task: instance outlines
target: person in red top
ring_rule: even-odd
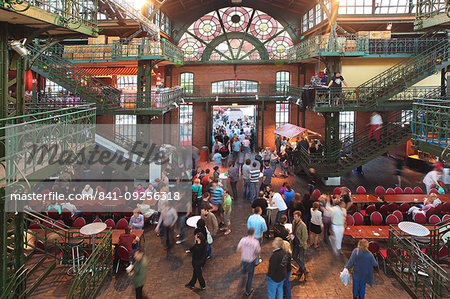
[[[119,242],[117,246],[117,247],[122,246],[124,246],[129,252],[134,254],[134,253],[138,248],[139,237],[134,234],[131,233],[131,229],[128,225],[125,229],[125,233],[122,233],[119,237]]]
[[[209,183],[210,169],[206,169],[205,172],[206,174],[201,181],[202,187],[203,185],[203,190],[205,190],[205,186]]]

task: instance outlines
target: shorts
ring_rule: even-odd
[[[231,216],[231,212],[229,213],[224,213],[224,222],[225,226],[230,226],[231,222],[230,220]]]

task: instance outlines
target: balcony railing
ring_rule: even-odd
[[[0,0],[0,6],[13,11],[23,12],[27,10],[31,7],[35,7],[60,16],[60,19],[57,20],[58,24],[56,25],[73,27],[79,25],[83,25],[91,27],[97,27],[97,14],[98,8],[96,0],[92,1],[88,0],[61,0],[57,1],[53,0]]]
[[[188,98],[216,98],[214,97],[223,98],[223,97],[230,98],[238,98],[240,99],[245,98],[257,100],[260,97],[285,97],[289,89],[289,85],[261,84],[256,85],[252,85],[232,86],[216,88],[210,85],[196,85],[188,87],[184,87],[183,97]]]
[[[63,58],[74,61],[109,60],[136,59],[155,57],[165,58],[182,64],[184,57],[183,51],[168,41],[156,41],[144,40],[141,42],[132,42],[126,43],[119,41],[115,41],[111,44],[83,45],[67,45],[60,49]]]
[[[446,14],[450,17],[450,4],[448,0],[418,0],[417,3],[416,18],[419,19],[426,19],[441,14]]]
[[[32,95],[25,95],[24,104],[24,110],[25,114],[30,114],[44,112],[51,110],[56,110],[60,109],[76,107],[80,105],[88,104],[88,102],[76,96],[68,94],[64,94],[56,92],[51,93],[41,94],[37,95],[34,101]],[[14,103],[10,102],[9,105],[9,111],[10,113],[15,110],[16,106]]]
[[[394,38],[390,39],[369,39],[369,55],[382,55],[405,54],[413,54],[421,52],[442,41],[442,38]]]
[[[338,106],[344,109],[348,107],[374,106],[378,103],[373,99],[377,91],[377,87],[372,87],[358,88],[352,87],[346,88],[342,88],[342,90],[328,89],[323,87],[315,88],[315,106]],[[416,98],[434,96],[439,96],[441,92],[441,87],[431,86],[424,87],[411,87],[402,92],[395,94],[388,101],[411,101]]]
[[[423,99],[413,103],[412,133],[414,139],[444,148],[450,148],[450,98],[441,98],[437,97],[433,98]]]
[[[158,91],[144,92],[126,93],[122,93],[120,100],[120,109],[123,110],[137,111],[141,110],[153,110],[157,111],[162,110],[168,110],[173,103],[180,101],[183,94],[183,91],[181,87],[176,87],[172,89],[161,89]]]

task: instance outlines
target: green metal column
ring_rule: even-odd
[[[9,68],[8,61],[8,23],[0,23],[0,61],[1,65],[0,72],[0,78],[1,82],[0,87],[0,118],[6,118],[8,115],[8,72]]]
[[[139,60],[138,63],[137,86],[137,99],[136,108],[138,109],[144,107],[144,101],[145,103],[145,107],[151,107],[151,74],[154,64],[152,60]]]
[[[23,58],[18,55],[15,56],[17,56],[16,65],[16,116],[23,115],[25,111],[24,109],[25,95],[25,62],[24,58]]]
[[[259,148],[263,149],[264,147],[264,121],[265,107],[265,103],[264,99],[262,99],[261,112],[261,147]],[[256,132],[255,138],[255,143],[257,146],[258,142],[258,135]],[[256,128],[258,128],[259,124],[259,120],[257,117]],[[259,108],[258,110],[259,104],[257,107],[257,111],[259,110]],[[256,118],[258,114],[259,113],[256,113]],[[259,149],[255,148],[256,151],[259,151],[257,150]],[[257,133],[257,130],[255,130],[256,131]]]
[[[339,112],[333,112],[331,113],[326,113],[324,114],[325,120],[325,149],[327,154],[329,154],[339,149]],[[326,161],[329,162],[333,162],[331,161]]]

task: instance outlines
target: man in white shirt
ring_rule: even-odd
[[[270,201],[270,203],[272,206],[276,206],[278,209],[275,222],[278,222],[279,218],[283,215],[287,215],[287,206],[283,198],[280,193],[274,193]]]
[[[345,202],[341,201],[338,205],[331,208],[332,214],[331,219],[332,225],[332,229],[334,236],[334,244],[333,248],[337,254],[343,254],[341,250],[341,246],[345,228],[346,215]]]
[[[92,197],[93,195],[93,190],[90,186],[89,184],[86,184],[84,188],[81,193],[83,197]]]
[[[427,192],[429,195],[432,188],[433,185],[439,185],[438,182],[440,179],[443,173],[442,169],[436,169],[432,171],[431,171],[424,176],[423,183],[425,184]]]
[[[376,112],[373,112],[370,119],[370,129],[369,134],[368,136],[369,140],[373,137],[374,140],[380,140],[380,130],[383,123],[383,121],[381,115]]]

